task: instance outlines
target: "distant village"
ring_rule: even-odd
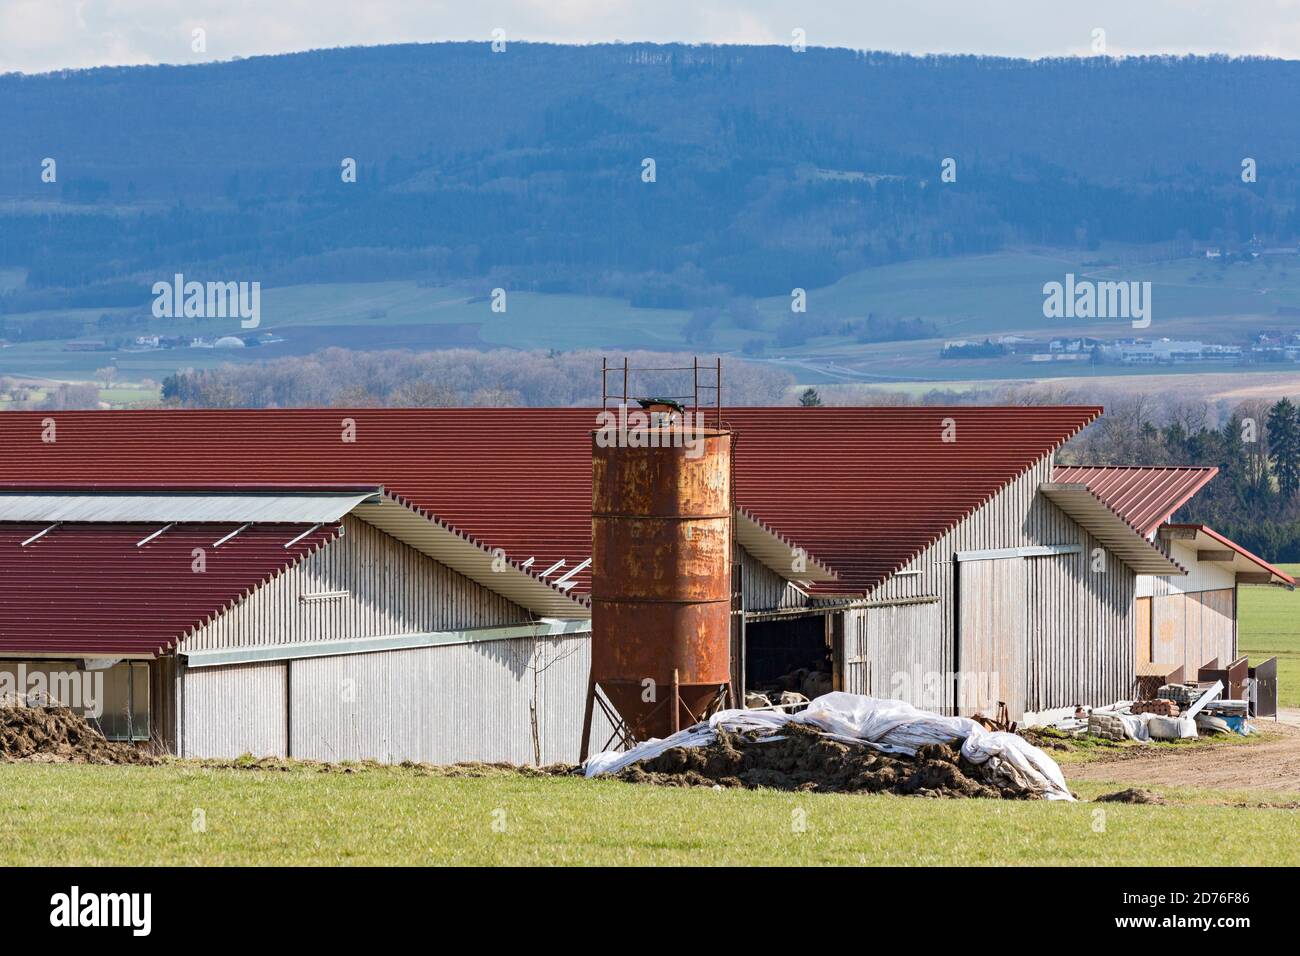
[[[1130,338],[1105,340],[1088,337],[1065,337],[1046,340],[1011,334],[979,340],[951,340],[944,343],[940,355],[947,359],[971,359],[1016,356],[1027,364],[1063,362],[1088,362],[1099,364],[1161,366],[1197,363],[1262,364],[1300,361],[1300,332],[1266,330],[1255,333],[1245,344],[1229,345],[1207,343],[1197,340]],[[1300,245],[1266,246],[1256,236],[1245,242],[1213,245],[1201,242],[1191,243],[1190,255],[1225,265],[1300,256]],[[1284,307],[1277,310],[1279,318],[1300,323],[1300,308]]]
[[[193,336],[168,336],[152,335],[136,336],[128,344],[118,345],[106,339],[90,338],[71,340],[65,344],[64,351],[76,351],[83,352],[106,351],[141,352],[174,349],[236,349],[274,344],[285,340],[268,332],[255,335]]]
[[[1290,331],[1259,331],[1247,345],[1225,345],[1167,338],[1132,338],[1105,340],[1088,337],[1066,337],[1043,340],[1017,335],[1005,335],[980,341],[952,340],[944,344],[940,357],[959,359],[1018,356],[1027,364],[1066,362],[1090,362],[1095,364],[1142,365],[1174,365],[1196,363],[1279,363],[1300,361],[1300,332]]]

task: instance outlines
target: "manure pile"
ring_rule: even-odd
[[[66,707],[0,706],[0,761],[23,760],[37,762],[107,764],[152,763],[157,759],[129,744],[109,742],[102,733],[81,716]]]
[[[628,782],[675,786],[769,788],[790,791],[852,793],[887,793],[938,798],[981,798],[1006,799],[1035,798],[1037,794],[1016,789],[1006,780],[990,773],[987,766],[969,763],[960,755],[960,743],[925,745],[914,756],[882,753],[865,745],[849,744],[834,740],[805,725],[790,722],[776,736],[764,737],[751,732],[731,732],[719,728],[717,741],[707,746],[671,749],[653,758],[625,768],[616,777]]]

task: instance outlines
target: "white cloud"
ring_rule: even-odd
[[[504,28],[510,41],[590,42],[609,41],[788,43],[793,28],[804,28],[811,45],[918,52],[961,52],[1023,56],[1087,54],[1093,27],[1104,28],[1111,53],[1223,52],[1300,58],[1300,0],[1094,0],[1086,5],[1036,0],[823,0],[794,4],[778,0],[363,0],[0,0],[0,71],[36,72],[62,68],[145,63],[181,63],[327,47],[457,39],[488,39],[493,28]],[[197,25],[208,29],[207,54],[190,52],[190,34]]]

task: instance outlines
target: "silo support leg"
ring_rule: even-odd
[[[592,727],[596,688],[594,677],[589,677],[589,681],[586,699],[580,750],[580,763],[585,763],[589,755],[590,739]]]
[[[681,728],[680,723],[680,716],[681,708],[687,705],[681,700],[680,691],[680,683],[679,670],[675,667],[673,671],[672,696],[673,701],[672,710],[672,722],[671,724],[673,733],[679,732]]]

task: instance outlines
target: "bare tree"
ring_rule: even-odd
[[[56,410],[93,409],[99,406],[99,388],[92,384],[70,384],[64,383],[47,392],[45,397],[38,405],[39,410]]]
[[[535,764],[540,766],[543,762],[539,708],[541,677],[546,671],[577,653],[580,645],[575,640],[566,647],[565,637],[555,637],[539,634],[542,625],[538,624],[534,629],[531,637],[527,639],[526,650],[514,648],[515,660],[529,676],[531,684],[531,694],[529,704],[531,737]]]
[[[183,401],[188,407],[417,406],[473,405],[539,407],[589,406],[600,402],[600,351],[560,352],[485,351],[458,349],[419,353],[397,351],[367,352],[329,349],[308,356],[179,373],[184,377]],[[723,405],[785,404],[794,377],[763,364],[727,359],[723,375]],[[693,387],[690,354],[634,352],[627,355],[632,368],[654,368],[660,371],[634,373],[628,387],[632,395],[686,395]],[[686,368],[676,372],[661,371],[666,368]]]

